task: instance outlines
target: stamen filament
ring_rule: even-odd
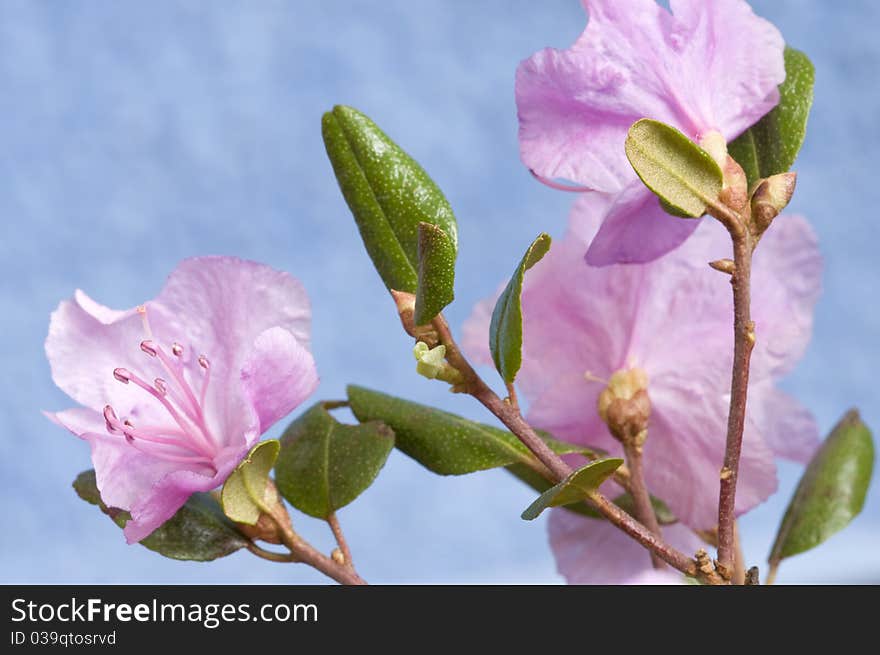
[[[172,361],[164,352],[161,347],[157,346],[155,348],[158,358],[166,370],[172,377],[185,396],[191,408],[195,413],[194,419],[200,427],[203,427],[205,421],[203,412],[190,386],[186,381],[183,375],[183,369],[179,362]],[[173,348],[179,348],[182,355],[182,349],[178,344],[174,344]],[[180,403],[181,407],[186,411],[185,403]],[[205,436],[210,440],[210,436],[206,433]]]
[[[210,363],[205,355],[201,355],[198,359],[199,364],[203,369],[205,371],[200,394],[200,405],[204,411],[206,400],[207,391],[210,379]]]
[[[149,393],[161,403],[171,415],[184,432],[201,440],[201,445],[205,447],[208,451],[213,452],[216,448],[215,444],[208,440],[202,430],[197,427],[194,429],[186,423],[172,404],[158,390],[127,370],[125,369],[116,369],[113,374],[121,381],[126,378]]]
[[[137,428],[128,421],[120,421],[115,415],[108,417],[105,409],[105,418],[109,431],[123,434],[141,441],[176,447],[199,454],[210,460],[212,453],[203,449],[199,444],[186,441],[187,433],[171,431],[161,428]],[[174,435],[185,438],[182,440],[168,437]]]
[[[213,470],[216,475],[217,470],[210,458],[203,456],[193,456],[177,455],[165,452],[159,449],[146,449],[138,443],[137,439],[126,437],[128,444],[143,453],[152,456],[172,462],[207,466]]]

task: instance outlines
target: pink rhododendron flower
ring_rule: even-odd
[[[718,131],[730,142],[779,103],[778,85],[785,80],[784,41],[774,25],[756,16],[744,0],[671,0],[671,13],[653,0],[582,0],[589,17],[587,28],[569,50],[544,49],[521,63],[516,73],[516,97],[520,126],[521,160],[541,178],[566,178],[590,190],[612,194],[603,222],[587,251],[587,261],[594,265],[649,261],[677,247],[694,231],[699,221],[682,221],[663,212],[656,197],[641,184],[625,157],[624,142],[629,128],[638,118],[652,118],[675,126],[696,141],[711,131]]]
[[[46,348],[55,383],[83,407],[47,415],[54,421],[90,443],[98,487],[105,504],[130,511],[132,517],[124,529],[128,543],[140,541],[172,516],[194,492],[211,490],[222,484],[264,431],[295,408],[317,387],[318,377],[309,347],[310,307],[306,293],[297,279],[263,265],[225,256],[187,259],[170,275],[158,298],[132,310],[116,311],[100,305],[79,291],[52,314]]]
[[[586,193],[575,204],[568,234],[526,276],[523,294],[524,333],[523,364],[517,381],[529,405],[528,419],[534,425],[572,442],[589,444],[619,454],[623,450],[598,416],[597,399],[613,372],[637,367],[647,374],[651,411],[644,461],[648,490],[665,501],[684,525],[707,530],[716,524],[719,476],[725,446],[732,353],[732,302],[728,277],[709,268],[706,262],[731,255],[730,238],[716,221],[704,221],[684,246],[649,264],[596,268],[583,265],[583,248],[594,237],[607,205],[603,196]],[[754,255],[752,312],[758,341],[753,353],[749,399],[737,499],[737,513],[742,513],[766,499],[776,489],[775,456],[806,462],[818,443],[818,431],[811,414],[775,385],[801,356],[811,335],[813,308],[820,290],[821,262],[814,235],[804,218],[780,215],[762,239]],[[465,326],[463,346],[477,360],[491,364],[487,345],[489,320],[494,300],[480,303]],[[554,543],[569,543],[561,535],[568,529],[555,517]]]

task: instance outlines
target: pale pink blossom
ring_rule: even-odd
[[[778,85],[785,79],[784,41],[775,26],[756,16],[744,0],[670,0],[671,12],[652,0],[582,0],[589,17],[585,31],[568,50],[544,49],[521,63],[516,73],[516,98],[518,110],[521,160],[542,179],[563,178],[592,191],[611,194],[600,228],[588,248],[587,261],[594,265],[649,261],[680,245],[693,231],[699,221],[683,221],[668,215],[636,176],[625,157],[624,144],[627,131],[636,120],[647,117],[673,125],[696,141],[711,131],[719,131],[729,142],[779,103]]]
[[[90,443],[98,487],[104,504],[131,512],[124,534],[129,543],[140,541],[172,516],[194,492],[211,490],[221,485],[258,439],[274,423],[288,414],[316,389],[318,378],[309,348],[311,306],[302,285],[291,276],[256,263],[229,257],[207,257],[184,260],[171,275],[157,298],[131,310],[115,311],[99,304],[78,290],[71,300],[63,301],[52,315],[46,345],[54,382],[82,407],[47,415],[54,421]]]
[[[652,408],[644,454],[647,485],[652,493],[664,500],[685,526],[709,530],[716,524],[720,469],[724,451],[732,359],[732,304],[729,277],[709,268],[707,262],[732,255],[729,235],[716,221],[705,221],[682,247],[651,263],[598,268],[583,265],[583,248],[594,237],[603,214],[602,196],[586,193],[575,204],[567,237],[554,243],[548,255],[527,273],[522,297],[524,320],[523,366],[516,381],[527,403],[530,422],[562,439],[592,445],[616,454],[623,452],[597,414],[597,397],[614,371],[636,367],[646,372]],[[775,456],[805,462],[818,444],[818,430],[810,413],[776,385],[780,377],[790,371],[804,351],[811,333],[813,309],[820,290],[821,260],[814,235],[804,218],[780,215],[762,239],[754,257],[752,311],[758,340],[752,358],[752,371],[736,508],[739,515],[766,499],[777,488]],[[470,356],[489,365],[488,326],[494,298],[480,303],[465,326],[463,344]]]

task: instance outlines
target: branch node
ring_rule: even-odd
[[[722,259],[709,262],[709,266],[718,271],[724,273],[731,275],[734,275],[736,271],[735,263],[730,259]]]
[[[755,586],[760,585],[759,570],[758,566],[753,566],[746,571],[745,586]]]

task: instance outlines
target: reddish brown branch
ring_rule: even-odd
[[[345,565],[353,568],[353,562],[351,552],[343,533],[338,519],[334,511],[327,519],[327,521],[332,531],[338,546],[343,556]]]
[[[750,360],[755,341],[754,325],[750,315],[750,283],[752,252],[753,248],[751,236],[746,229],[733,230],[728,226],[733,242],[735,268],[731,278],[734,302],[734,350],[729,417],[724,462],[721,470],[718,523],[718,560],[723,574],[728,580],[734,575],[736,558],[735,515],[736,488],[742,447],[742,440],[746,413]]]

